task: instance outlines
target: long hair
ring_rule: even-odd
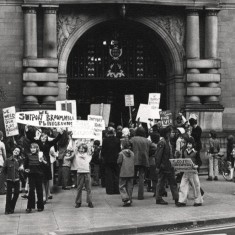
[[[34,147],[34,149],[35,147],[37,151],[36,152],[37,154],[40,150],[39,145],[36,143],[31,143],[30,148]]]
[[[135,136],[146,137],[146,133],[144,128],[143,127],[139,127],[136,129]]]

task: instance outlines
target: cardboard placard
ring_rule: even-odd
[[[8,137],[10,136],[14,136],[19,134],[18,127],[16,120],[16,115],[15,106],[11,106],[13,107],[4,108],[3,111],[3,115],[5,127],[6,136]]]
[[[110,114],[111,106],[110,104],[105,104],[101,103],[103,104],[91,104],[90,107],[90,115],[93,115],[102,116],[105,122],[105,126],[107,127],[108,126]]]
[[[146,104],[140,104],[139,107],[138,112],[136,117],[136,121],[140,120],[139,121],[144,123],[148,123],[150,118],[150,106]]]
[[[154,106],[156,108],[154,109],[159,109],[160,101],[160,99],[161,93],[149,93],[148,105]]]
[[[94,122],[94,132],[95,138],[93,139],[98,140],[101,142],[102,142],[102,131],[105,130],[105,123],[102,116],[92,115],[88,115],[88,121],[93,122]]]
[[[74,115],[74,120],[77,120],[77,113],[76,100],[65,100],[63,101],[56,101],[56,110],[61,111],[67,111],[71,113],[72,113],[73,117]]]
[[[194,165],[191,159],[189,158],[180,158],[178,159],[170,159],[171,164],[174,169],[181,172],[189,172],[193,173],[195,172],[196,174],[197,170],[193,168]]]
[[[128,107],[134,106],[134,95],[125,95],[125,106]]]
[[[169,110],[165,111],[160,111],[160,116],[161,122],[163,127],[170,125],[174,124],[173,123],[173,121],[172,112]]]
[[[16,119],[17,123],[25,124],[27,125],[41,127],[61,127],[59,128],[66,127],[70,127],[73,125],[74,117],[72,114],[66,111],[46,110],[40,110],[36,111],[16,112]]]
[[[92,121],[93,122],[86,120],[76,120],[73,122],[72,131],[73,133],[72,138],[92,139],[96,138],[95,137],[94,130],[94,122]]]

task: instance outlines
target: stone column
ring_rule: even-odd
[[[199,29],[199,14],[198,9],[192,8],[194,9],[188,8],[187,11],[186,30],[186,58],[189,59],[199,59],[200,57],[200,48]],[[196,96],[188,96],[186,102],[189,103],[200,103],[200,97],[195,95]],[[200,87],[200,84],[196,82],[192,82],[194,83],[188,83],[187,86],[190,87]],[[199,73],[201,72],[197,69],[187,69],[187,73]]]
[[[43,30],[43,57],[46,58],[57,58],[57,21],[56,19],[57,15],[58,5],[41,5],[44,9]],[[43,103],[49,103],[54,102],[57,100],[57,96],[45,96],[43,99]],[[58,84],[54,82],[47,82],[43,84],[43,85],[47,87],[58,87]],[[57,68],[45,68],[44,71],[45,72],[53,73],[57,73]]]
[[[218,35],[218,19],[217,15],[218,13],[218,9],[212,9],[208,8],[207,10],[206,8],[205,23],[205,59],[217,59],[217,53]],[[219,102],[219,100],[218,96],[210,96],[206,97],[205,102],[208,103]],[[214,88],[218,87],[218,83],[214,82],[210,82],[205,86]],[[211,69],[207,70],[207,73],[213,74],[218,73],[218,69]]]
[[[36,10],[38,6],[39,5],[22,5],[22,7],[24,15],[24,58],[32,59],[33,58],[37,58],[37,14]],[[24,103],[31,103],[38,104],[38,98],[35,96],[29,95],[31,96],[25,96],[24,99]],[[30,81],[32,82],[26,82],[23,87],[36,87],[38,86],[36,82]],[[24,72],[37,72],[36,68],[27,67]]]

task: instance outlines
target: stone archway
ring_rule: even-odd
[[[183,54],[181,49],[179,45],[173,37],[159,24],[148,18],[143,17],[133,18],[128,18],[128,20],[139,23],[143,25],[152,30],[152,32],[156,35],[156,39],[157,43],[159,43],[166,67],[167,71],[167,83],[168,97],[171,97],[168,102],[168,109],[175,111],[179,110],[184,103],[184,97],[185,91],[183,79]],[[68,37],[66,41],[61,48],[59,55],[59,64],[58,68],[59,78],[59,99],[64,100],[66,97],[66,87],[67,77],[66,73],[67,69],[67,64],[70,53],[73,48],[75,44],[79,39],[86,31],[99,24],[111,20],[115,20],[115,18],[106,16],[101,16],[99,17],[95,17],[91,19],[86,22],[80,27],[73,31]]]

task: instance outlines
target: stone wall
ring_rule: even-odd
[[[228,9],[220,11],[219,15],[219,29],[218,52],[218,56],[221,60],[221,67],[220,71],[221,75],[221,85],[222,91],[221,100],[221,104],[225,107],[223,115],[223,130],[235,130],[235,45],[235,33],[234,29],[235,25],[235,9]]]
[[[4,131],[2,113],[2,108],[12,106],[16,106],[17,109],[19,109],[22,98],[22,67],[23,45],[23,14],[20,5],[12,5],[4,4],[0,6],[0,108],[1,112],[0,123],[0,129]]]

